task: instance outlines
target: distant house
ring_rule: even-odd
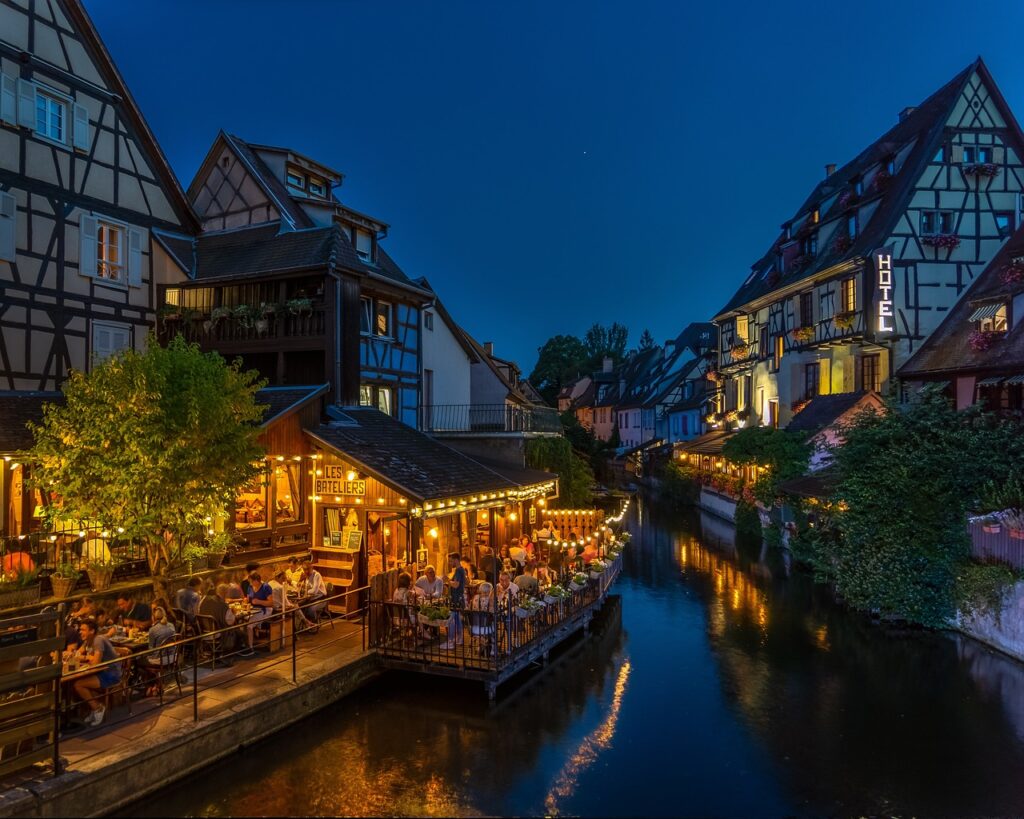
[[[422,394],[421,427],[427,431],[458,425],[462,414],[466,412],[472,403],[472,365],[480,363],[479,355],[460,327],[456,324],[439,297],[435,295],[434,301],[423,308],[422,317],[423,326],[422,337],[423,381]],[[424,278],[418,282],[428,289],[432,289]]]

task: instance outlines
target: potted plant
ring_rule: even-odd
[[[50,579],[53,591],[53,595],[58,598],[65,598],[71,594],[77,584],[81,574],[73,565],[65,561],[58,564],[50,576]]]
[[[450,620],[451,612],[447,606],[443,605],[428,604],[422,606],[418,609],[417,616],[418,621],[423,625],[431,627],[439,627],[445,625]]]
[[[187,568],[187,573],[191,575],[198,569],[202,568],[205,569],[207,564],[207,548],[201,544],[196,542],[189,542],[182,546],[180,550],[180,558]]]
[[[100,558],[90,560],[87,564],[87,573],[91,589],[95,592],[101,592],[106,590],[110,587],[117,564],[117,560],[112,557],[108,560]]]
[[[215,569],[220,568],[227,553],[233,542],[230,535],[226,532],[217,532],[208,539],[206,558],[208,569]]]
[[[260,335],[265,335],[269,330],[270,322],[280,311],[279,305],[272,303],[264,302],[260,304],[259,313],[254,322],[255,328]]]
[[[599,579],[606,568],[607,564],[603,561],[598,559],[590,562],[588,566],[589,574],[592,579]]]
[[[744,360],[749,357],[751,349],[750,350],[750,345],[744,342],[738,342],[731,347],[730,352],[731,355],[734,360]]]
[[[982,528],[985,533],[990,534],[999,534],[1001,530],[1001,520],[997,514],[987,514],[982,519]]]
[[[938,249],[943,249],[952,250],[958,247],[960,243],[960,237],[955,234],[932,234],[921,237],[921,242],[926,245]]]
[[[19,567],[12,571],[4,574],[0,579],[0,608],[9,608],[37,603],[41,596],[41,585],[39,581],[39,570],[32,568]]]
[[[571,593],[566,588],[557,585],[553,585],[545,591],[544,602],[549,605],[559,605],[571,597]]]
[[[519,618],[524,619],[535,616],[543,610],[544,605],[541,601],[534,598],[523,595],[517,598],[516,613]]]
[[[815,336],[815,328],[809,325],[796,328],[793,331],[794,338],[798,343],[805,344],[814,340]]]
[[[255,325],[258,315],[257,311],[253,306],[243,304],[235,307],[231,314],[234,320],[244,329],[252,329]]]
[[[298,316],[304,316],[312,313],[312,299],[303,297],[289,299],[284,305],[290,314]]]
[[[576,572],[572,577],[569,584],[569,588],[574,591],[580,591],[586,587],[588,580],[588,575],[583,572]]]
[[[837,313],[832,320],[836,328],[840,330],[850,330],[854,327],[856,316],[856,312],[852,311]]]

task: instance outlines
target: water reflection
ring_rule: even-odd
[[[883,629],[841,608],[782,554],[753,541],[734,542],[732,528],[715,518],[669,514],[640,505],[618,592],[595,631],[489,708],[479,686],[406,675],[390,676],[285,733],[131,809],[140,815],[497,815],[572,814],[614,816],[847,814],[1002,815],[1024,813],[1024,672],[1022,666],[965,639],[943,634]]]

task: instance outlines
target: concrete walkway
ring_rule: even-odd
[[[198,721],[193,720],[192,668],[183,668],[185,679],[180,697],[174,684],[166,685],[164,706],[155,697],[133,702],[133,716],[124,705],[113,710],[98,728],[77,732],[62,739],[60,751],[66,769],[56,778],[49,769],[4,782],[0,800],[0,816],[92,816],[106,814],[267,736],[354,691],[381,671],[373,652],[363,652],[360,626],[336,621],[334,629],[325,624],[317,634],[300,638],[297,645],[296,680],[292,681],[292,656],[290,643],[273,655],[258,652],[256,658],[235,658],[232,668],[200,668],[198,691]]]

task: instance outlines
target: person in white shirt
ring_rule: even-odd
[[[303,572],[298,557],[292,557],[288,559],[289,567],[286,571],[286,575],[288,584],[295,588],[298,588],[303,578]]]
[[[311,561],[307,559],[302,564],[303,579],[302,588],[302,596],[311,601],[315,601],[326,596],[326,587],[321,574],[312,567]],[[305,616],[313,620],[326,604],[314,602],[303,607]]]
[[[443,579],[437,576],[435,566],[429,565],[425,567],[424,574],[416,580],[415,585],[417,592],[429,599],[440,599],[443,595],[444,587],[444,583]]]
[[[512,580],[509,572],[501,572],[496,590],[497,598],[499,605],[506,605],[514,602],[519,592],[519,588]]]

